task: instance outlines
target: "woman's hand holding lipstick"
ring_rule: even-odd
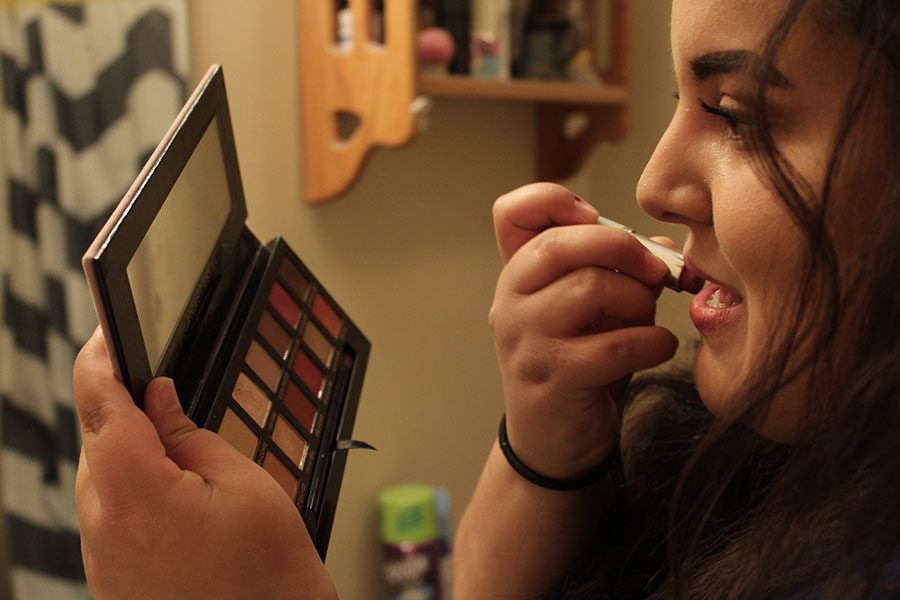
[[[598,217],[598,224],[625,231],[631,234],[643,245],[666,264],[668,271],[662,282],[665,286],[677,292],[686,291],[696,293],[703,287],[704,281],[685,267],[683,255],[675,249],[671,239],[662,237],[656,238],[647,238],[628,227],[604,217]]]
[[[678,341],[670,331],[654,325],[656,294],[669,269],[630,233],[609,227],[597,227],[598,212],[564,188],[551,184],[532,184],[501,197],[494,205],[494,221],[500,253],[506,265],[499,279],[490,316],[504,389],[510,445],[525,464],[548,478],[575,479],[600,463],[616,444],[619,427],[619,391],[634,371],[656,366],[673,356]]]

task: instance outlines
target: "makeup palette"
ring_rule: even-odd
[[[370,342],[281,237],[263,245],[245,225],[246,212],[221,67],[212,66],[82,260],[116,373],[140,406],[147,383],[155,376],[172,376],[187,415],[199,425],[215,431],[241,453],[268,472],[297,507],[323,560],[326,552],[348,449],[361,445],[350,440],[370,348]]]

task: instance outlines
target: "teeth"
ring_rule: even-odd
[[[712,308],[728,308],[728,305],[720,300],[720,289],[716,289],[711,295],[706,302],[706,306]]]

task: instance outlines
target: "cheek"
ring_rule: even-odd
[[[707,340],[697,354],[694,372],[700,396],[713,413],[724,414],[740,387],[763,363],[775,338],[782,338],[777,332],[787,332],[785,318],[799,288],[797,283],[802,273],[804,240],[780,200],[754,176],[731,176],[728,188],[720,186],[714,202],[714,227],[719,249],[732,270],[729,282],[737,286],[744,297],[746,317],[718,340]]]
[[[761,365],[783,343],[798,332],[798,319],[804,319],[800,299],[804,267],[804,241],[791,220],[785,214],[757,223],[745,238],[747,244],[734,259],[743,286],[746,317],[742,354],[743,370],[742,375],[747,376]]]
[[[714,218],[717,237],[721,251],[731,266],[750,310],[762,314],[770,313],[770,306],[781,304],[796,288],[795,283],[802,270],[805,243],[802,235],[780,200],[755,178],[750,182],[734,184],[730,204],[718,206]]]

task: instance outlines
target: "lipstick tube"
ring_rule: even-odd
[[[624,225],[600,216],[597,221],[599,224],[628,232],[650,251],[667,265],[669,271],[662,283],[667,287],[677,292],[685,291],[691,293],[697,293],[702,289],[704,281],[685,268],[683,255],[679,252],[649,238]]]

